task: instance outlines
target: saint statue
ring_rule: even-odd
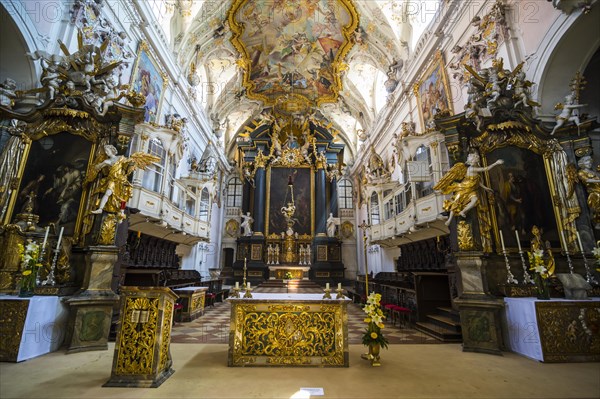
[[[327,230],[327,236],[330,237],[335,237],[336,227],[336,226],[340,224],[339,218],[333,217],[333,213],[330,213],[327,222],[326,226]]]
[[[250,212],[247,212],[246,215],[241,214],[241,219],[242,217],[243,221],[240,226],[242,227],[244,236],[252,236],[253,233],[252,228],[252,224],[254,220],[251,216]]]
[[[592,156],[587,155],[578,160],[579,171],[577,172],[577,176],[580,182],[584,184],[587,192],[587,203],[595,225],[600,225],[600,173],[592,169]]]
[[[468,155],[466,164],[460,162],[454,165],[440,180],[434,187],[434,190],[438,190],[445,194],[452,194],[451,199],[444,201],[444,209],[449,212],[449,217],[445,224],[449,225],[456,214],[465,217],[468,211],[469,211],[478,205],[479,201],[478,193],[480,188],[492,193],[491,189],[483,185],[480,173],[487,171],[498,165],[504,164],[504,160],[498,160],[490,166],[484,167],[480,167],[480,158],[477,153],[473,152]]]

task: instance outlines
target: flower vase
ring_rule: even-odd
[[[29,275],[24,277],[21,281],[19,292],[17,296],[25,298],[34,296],[35,284],[35,278],[33,275]]]
[[[549,290],[547,282],[547,279],[542,278],[539,273],[536,273],[534,279],[537,292],[537,299],[544,300],[549,300],[550,298]]]
[[[369,345],[369,351],[371,355],[371,366],[376,367],[380,366],[380,351],[381,347],[379,343],[374,343]]]

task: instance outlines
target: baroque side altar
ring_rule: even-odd
[[[340,299],[323,299],[323,294],[278,294],[254,293],[252,298],[229,298],[231,305],[231,317],[229,339],[228,366],[302,366],[325,367],[349,367],[347,311],[348,298]]]

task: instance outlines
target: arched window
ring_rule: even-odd
[[[242,183],[240,179],[236,177],[229,179],[227,187],[227,198],[226,207],[242,207],[242,193],[243,187]]]
[[[375,225],[380,223],[380,218],[379,203],[377,193],[374,192],[371,196],[370,205],[371,205],[371,209],[370,213],[371,217],[371,225]]]
[[[347,179],[342,179],[338,184],[338,203],[340,209],[353,209],[354,205],[353,204],[353,187],[351,182]]]
[[[201,193],[200,203],[199,210],[199,219],[202,221],[208,221],[209,212],[210,198],[209,192],[207,188],[204,188]]]
[[[166,160],[166,152],[160,139],[156,138],[152,138],[149,144],[148,153],[156,156],[161,159],[159,161],[154,163],[145,170],[142,181],[142,186],[147,189],[160,193],[161,191]]]
[[[415,161],[419,162],[422,167],[427,169],[421,171],[420,175],[428,175],[429,177],[427,181],[418,181],[416,187],[417,197],[421,198],[430,194],[433,192],[432,186],[433,186],[432,176],[433,168],[431,157],[430,148],[422,144],[417,150],[415,154]]]

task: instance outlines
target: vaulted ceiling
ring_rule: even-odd
[[[379,111],[385,106],[387,93],[384,84],[390,66],[408,57],[412,32],[407,1],[337,0],[226,0],[222,2],[187,0],[177,0],[170,21],[171,42],[178,61],[195,90],[196,97],[212,120],[215,131],[224,141],[226,151],[231,153],[237,135],[266,108],[274,106],[288,106],[288,111],[313,113],[316,117],[329,123],[347,147],[349,156],[353,157],[357,148],[360,133],[369,130]]]

